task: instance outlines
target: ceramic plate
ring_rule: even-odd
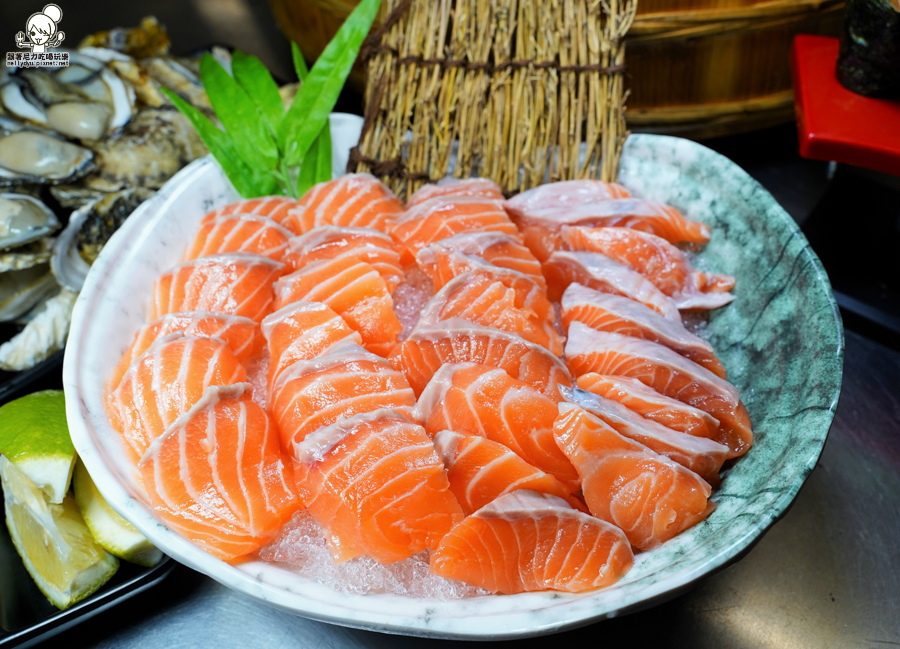
[[[817,462],[834,413],[840,389],[843,341],[839,316],[824,269],[791,218],[758,183],[727,159],[693,142],[669,137],[636,134],[627,140],[619,180],[637,195],[671,203],[692,218],[710,224],[714,238],[696,260],[700,267],[737,276],[736,302],[713,314],[709,326],[711,341],[748,407],[756,435],[753,449],[725,473],[725,479],[712,498],[719,506],[707,520],[655,550],[638,555],[634,568],[614,588],[578,595],[548,592],[442,601],[392,596],[343,594],[256,559],[235,566],[219,561],[161,525],[142,502],[103,407],[101,385],[144,320],[153,279],[176,263],[204,213],[239,198],[211,158],[196,161],[176,175],[156,196],[139,207],[102,251],[76,304],[64,367],[69,425],[76,448],[108,502],[168,554],[236,590],[303,616],[353,627],[422,636],[467,639],[498,639],[550,633],[647,607],[677,595],[693,583],[740,557],[786,509]],[[332,123],[337,171],[358,136],[359,119],[339,118]]]

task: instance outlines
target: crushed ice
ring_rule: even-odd
[[[285,526],[274,540],[260,550],[259,555],[263,560],[285,564],[300,575],[344,593],[354,594],[383,593],[442,600],[448,600],[490,594],[488,592],[461,582],[440,577],[430,573],[427,552],[421,552],[403,561],[384,566],[368,556],[357,557],[341,564],[335,564],[327,547],[322,529],[307,511],[303,510],[297,514]]]
[[[404,281],[397,286],[392,296],[394,311],[403,328],[398,339],[402,342],[409,336],[416,324],[426,304],[435,292],[433,283],[428,275],[416,267],[412,267],[406,270]]]
[[[252,400],[263,408],[267,408],[267,381],[269,361],[269,355],[267,350],[250,360],[246,368],[247,380],[252,385]]]

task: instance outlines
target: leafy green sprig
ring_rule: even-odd
[[[301,85],[289,108],[285,110],[274,79],[262,63],[255,57],[237,51],[233,54],[231,75],[209,53],[203,56],[200,68],[202,82],[222,129],[192,105],[167,89],[163,90],[181,112],[188,118],[240,195],[250,198],[280,193],[298,198],[313,185],[331,178],[331,143],[329,117],[378,10],[380,0],[362,0],[348,17],[312,67],[308,69],[297,45],[292,43],[294,65]]]

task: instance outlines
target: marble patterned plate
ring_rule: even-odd
[[[748,407],[756,435],[754,448],[725,473],[724,481],[712,498],[719,506],[707,520],[655,550],[638,555],[634,568],[615,587],[579,595],[548,592],[442,601],[387,595],[342,594],[279,567],[253,559],[233,566],[212,557],[160,524],[140,500],[140,490],[126,466],[116,433],[110,428],[102,405],[102,384],[144,318],[152,281],[176,262],[204,212],[238,198],[211,158],[193,162],[136,211],[102,251],[76,304],[64,367],[68,419],[75,446],[108,502],[170,556],[238,591],[309,618],[353,627],[421,636],[463,639],[501,639],[551,633],[648,607],[678,595],[695,582],[737,560],[784,513],[819,458],[837,403],[841,382],[843,339],[839,315],[825,272],[795,223],[761,186],[730,161],[694,142],[664,136],[632,135],[625,146],[619,180],[637,195],[667,202],[712,227],[713,240],[697,257],[698,266],[737,276],[736,302],[712,315],[709,326],[713,344]],[[357,138],[359,122],[346,118],[342,127],[333,126],[336,162]]]

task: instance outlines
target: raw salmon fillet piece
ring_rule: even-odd
[[[187,337],[217,338],[226,344],[239,362],[244,365],[261,353],[265,345],[265,341],[256,322],[248,318],[201,311],[167,314],[141,327],[136,334],[131,346],[125,351],[106,383],[106,394],[110,394],[118,386],[129,367],[158,339],[168,334],[180,331]]]
[[[720,425],[714,440],[730,447],[729,459],[744,454],[752,444],[751,421],[735,387],[726,381],[664,346],[644,340],[607,332],[599,332],[574,321],[569,329],[569,335],[566,348],[567,362],[574,373],[579,376],[589,372],[634,378],[662,393],[708,413],[720,421]]]
[[[642,550],[648,550],[656,547],[706,518],[716,506],[708,501],[711,491],[710,486],[696,474],[677,463],[654,452],[642,444],[624,437],[598,418],[576,405],[564,402],[559,404],[559,416],[554,425],[554,433],[561,448],[573,463],[581,477],[584,497],[591,514],[621,528],[632,545]]]
[[[708,342],[691,333],[679,322],[668,320],[655,311],[636,301],[625,297],[593,290],[574,282],[566,289],[561,301],[563,322],[566,328],[575,320],[595,329],[640,338],[661,344],[699,364],[722,378],[726,378],[725,368],[716,356],[712,347]]]
[[[471,363],[445,364],[435,374],[417,402],[415,413],[416,418],[423,423],[427,432],[432,435],[444,429],[484,437],[505,446],[528,463],[555,477],[571,492],[578,489],[578,477],[574,468],[556,444],[552,429],[558,410],[556,402],[525,383],[514,379],[502,369]]]
[[[714,439],[719,427],[719,421],[707,413],[675,399],[663,395],[635,379],[623,377],[607,376],[594,373],[587,373],[578,377],[577,382],[578,387],[619,403],[646,418],[657,422],[669,428],[694,436]]]
[[[662,203],[634,198],[623,198],[581,202],[571,206],[518,209],[507,201],[507,206],[516,224],[521,230],[524,242],[541,262],[545,261],[555,251],[560,249],[563,243],[560,230],[564,226],[609,227],[617,226],[635,229],[657,235],[674,244],[689,244],[698,245],[707,243],[711,237],[709,227],[704,224],[687,220],[673,207]]]
[[[249,384],[239,384],[229,387],[211,386],[202,398],[153,442],[138,464],[153,510],[169,527],[218,558],[228,561],[255,551],[278,532],[299,507],[291,468],[286,466],[279,447],[277,432],[265,410],[248,398]]]
[[[681,324],[681,316],[674,302],[647,279],[626,266],[602,254],[587,252],[570,252],[555,252],[543,265],[548,286],[548,296],[551,300],[559,301],[567,288],[575,282],[596,291],[614,294],[632,299],[655,311],[668,320]]]
[[[734,301],[734,296],[727,292],[735,286],[735,277],[696,271],[682,251],[661,237],[648,233],[622,227],[587,228],[583,227],[562,227],[561,235],[569,250],[596,252],[603,254],[631,268],[649,280],[674,301],[678,309],[695,310],[705,310],[718,308]]]
[[[270,311],[274,296],[272,284],[281,273],[284,265],[265,257],[248,253],[227,253],[185,262],[164,273],[154,284],[148,319],[154,320],[165,314],[189,311],[206,311],[247,317],[259,323]]]
[[[403,374],[392,368],[386,360],[368,352],[353,342],[344,342],[332,348],[326,355],[307,361],[297,361],[280,374],[272,391],[273,396],[270,409],[281,431],[283,448],[292,449],[309,435],[321,428],[358,414],[380,409],[391,409],[413,421],[415,397]]]
[[[276,261],[281,261],[288,248],[288,241],[292,233],[268,217],[245,214],[219,216],[202,223],[192,243],[187,248],[183,257],[184,261],[230,252],[248,252],[271,258]]]
[[[242,200],[230,204],[206,214],[201,221],[202,224],[222,216],[237,214],[251,214],[270,218],[280,225],[285,227],[290,215],[290,211],[299,205],[300,201],[290,197],[276,195]]]
[[[527,489],[559,497],[565,500],[574,508],[586,512],[586,507],[557,479],[526,462],[504,445],[477,435],[471,435],[442,429],[433,435],[435,447],[447,470],[450,488],[467,516],[504,494],[521,489]]]
[[[610,586],[619,580],[633,565],[633,553],[623,532],[615,526],[572,508],[561,498],[528,490],[518,490],[500,497],[467,518],[444,537],[430,561],[431,572],[447,578],[460,580],[496,593],[508,594],[549,589],[572,592],[580,592]]]
[[[281,372],[299,360],[311,360],[325,353],[336,344],[347,341],[362,345],[362,339],[358,332],[351,330],[340,316],[324,303],[300,301],[291,303],[266,317],[261,324],[262,332],[268,344],[270,359],[268,373],[268,387],[270,400],[275,382]]]
[[[373,176],[364,173],[344,175],[336,179],[315,185],[301,198],[301,205],[292,210],[290,221],[283,224],[297,234],[304,234],[317,227],[328,225],[355,227],[370,227],[386,233],[388,226],[403,210],[402,204],[387,187]]]
[[[159,338],[131,365],[118,386],[107,398],[107,411],[111,425],[123,435],[125,453],[135,465],[153,440],[161,435],[178,417],[186,412],[202,398],[207,388],[213,385],[230,385],[247,381],[246,371],[222,341],[205,338],[184,336],[180,331]]]
[[[728,447],[706,438],[691,436],[668,428],[656,422],[642,417],[621,404],[584,390],[569,388],[560,388],[567,400],[580,406],[603,421],[626,438],[636,441],[698,474],[711,485],[719,485],[719,472],[729,453]]]
[[[519,232],[506,213],[501,200],[475,197],[450,197],[433,198],[413,206],[396,219],[388,233],[397,241],[401,256],[401,262],[405,265],[415,263],[416,255],[420,249],[436,241],[448,238],[461,233],[470,232],[499,231],[520,241]]]
[[[385,564],[401,560],[425,549],[434,549],[446,533],[465,517],[450,489],[445,470],[430,440],[422,427],[389,410],[375,410],[318,430],[297,446],[295,458],[299,495],[311,514],[324,529],[335,562],[339,563],[360,555],[368,555]]]
[[[407,201],[406,205],[407,209],[432,198],[452,196],[457,197],[479,197],[503,200],[504,196],[500,188],[494,181],[484,178],[469,178],[465,179],[447,178],[433,184],[427,184],[412,194]]]
[[[511,377],[527,384],[554,400],[560,399],[558,385],[571,386],[571,376],[562,361],[542,347],[527,341],[515,334],[471,323],[459,318],[451,318],[435,325],[417,327],[406,341],[399,344],[390,358],[391,364],[404,373],[416,394],[421,394],[434,374],[444,363],[476,363],[504,369]]]
[[[528,276],[544,289],[546,284],[540,264],[529,249],[510,236],[501,232],[476,232],[461,234],[434,242],[419,250],[416,255],[416,263],[433,281],[435,288],[439,289],[456,276],[474,269],[479,264],[473,257],[483,260],[493,265],[520,272]]]
[[[364,228],[329,226],[323,226],[314,229],[301,236],[293,238],[290,242],[290,249],[284,260],[293,272],[315,261],[334,258],[353,257],[370,264],[376,269],[385,281],[391,294],[403,278],[403,271],[394,242],[388,235],[372,228]]]
[[[365,347],[376,354],[387,356],[393,350],[402,327],[393,310],[392,298],[383,279],[371,265],[352,257],[344,257],[315,262],[279,279],[275,286],[276,301],[275,310],[299,300],[325,303],[343,318],[351,328],[360,333]]]
[[[613,199],[626,198],[630,197],[629,191],[621,184],[589,179],[580,179],[547,183],[520,193],[506,201],[507,210],[516,215],[525,214],[536,209],[557,208],[562,209],[571,208],[580,204]]]
[[[418,322],[418,326],[432,325],[453,317],[459,317],[470,322],[518,334],[524,339],[541,346],[558,356],[562,356],[564,340],[555,326],[555,311],[544,290],[529,277],[518,272],[484,263],[446,283],[428,302]]]

